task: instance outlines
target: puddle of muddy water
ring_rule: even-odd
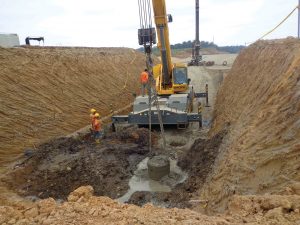
[[[127,202],[134,193],[138,191],[159,192],[171,192],[174,187],[178,184],[183,183],[188,177],[187,173],[183,172],[180,167],[177,166],[177,161],[170,158],[170,174],[164,177],[159,181],[155,181],[150,179],[148,175],[148,171],[147,164],[149,157],[147,157],[138,164],[137,168],[132,177],[129,181],[129,186],[130,188],[126,194],[119,198],[117,200],[123,203]]]

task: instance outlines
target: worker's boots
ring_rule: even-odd
[[[96,144],[100,144],[100,140],[98,139],[95,140]]]

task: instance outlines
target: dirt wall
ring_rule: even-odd
[[[77,48],[55,47],[31,47],[29,48],[0,48],[0,98],[1,102],[0,111],[0,140],[1,144],[0,151],[0,163],[11,160],[27,147],[33,148],[44,140],[67,134],[89,124],[89,109],[94,106],[102,116],[109,114],[111,110],[116,110],[129,104],[133,99],[132,93],[139,90],[138,77],[144,66],[144,55],[128,48]]]
[[[229,133],[226,140],[223,144],[212,175],[207,181],[205,187],[200,194],[202,199],[210,199],[208,207],[214,210],[223,210],[230,196],[237,194],[243,195],[254,194],[280,194],[299,186],[300,176],[300,166],[299,162],[300,156],[300,41],[296,39],[282,39],[284,40],[262,41],[257,42],[241,52],[225,80],[218,93],[215,108],[215,118],[211,135],[229,126]]]

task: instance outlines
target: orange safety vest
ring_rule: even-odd
[[[100,120],[95,118],[93,125],[94,131],[100,131],[101,129],[101,124]]]
[[[148,83],[148,73],[145,71],[143,71],[140,76],[140,80],[142,84],[144,84]]]

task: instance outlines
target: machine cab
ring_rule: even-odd
[[[189,85],[189,81],[188,76],[187,67],[183,65],[181,66],[179,66],[175,65],[173,69],[173,86],[175,94],[177,92],[187,91],[187,86]]]

